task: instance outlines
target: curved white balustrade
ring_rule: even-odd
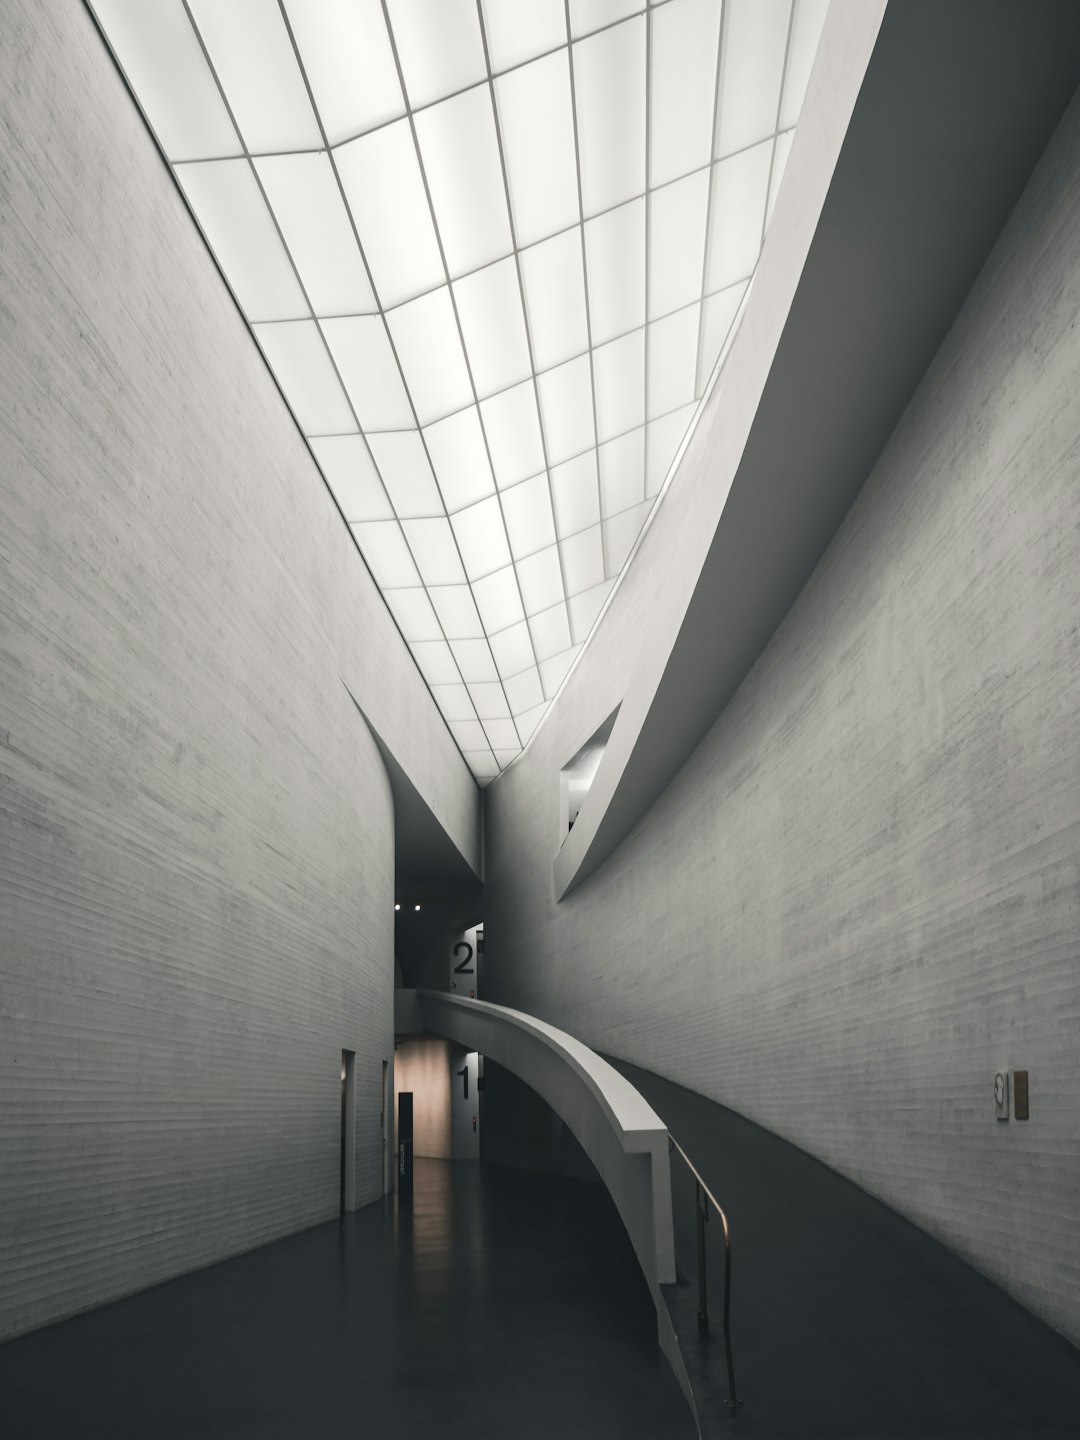
[[[395,992],[395,1028],[398,1034],[430,1032],[477,1051],[514,1073],[542,1097],[570,1129],[592,1161],[619,1211],[652,1295],[657,1314],[658,1340],[696,1417],[696,1407],[671,1320],[659,1287],[676,1279],[667,1129],[650,1105],[622,1075],[577,1039],[532,1016],[497,1005],[431,990],[399,990]]]

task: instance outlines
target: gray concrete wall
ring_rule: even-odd
[[[735,697],[676,780],[609,861],[561,905],[553,903],[552,864],[558,844],[559,770],[621,698],[639,643],[649,645],[649,599],[678,564],[682,512],[676,483],[592,643],[526,754],[487,790],[486,997],[538,1015],[600,1048],[700,1090],[803,1146],[924,1225],[1070,1337],[1080,1337],[1080,596],[1080,105],[1074,102],[925,380],[814,576]],[[1031,1071],[1031,1121],[995,1123],[991,1079],[1002,1064]]]
[[[0,1337],[13,1334],[337,1215],[341,1048],[357,1051],[356,1200],[378,1197],[381,1063],[393,1055],[393,817],[386,771],[341,679],[360,697],[463,852],[478,847],[477,791],[83,6],[14,0],[0,10]]]

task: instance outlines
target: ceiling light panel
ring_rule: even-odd
[[[466,578],[450,524],[445,517],[403,520],[402,527],[424,584],[428,586],[451,585],[465,582]]]
[[[469,684],[467,687],[478,717],[484,721],[495,719],[510,718],[510,713],[504,690],[499,682]]]
[[[495,682],[499,679],[487,640],[481,639],[454,640],[449,643],[462,678],[466,683]]]
[[[646,22],[642,15],[575,43],[571,48],[583,211],[588,217],[645,192],[645,100]]]
[[[484,433],[478,409],[474,406],[452,415],[426,429],[425,436],[446,509],[451,514],[494,493],[495,485],[488,459]]]
[[[569,620],[565,603],[559,603],[554,606],[530,618],[528,623],[537,660],[540,663],[567,649],[571,644]]]
[[[180,0],[160,0],[153,6],[144,0],[95,0],[93,8],[164,152],[173,162],[243,154],[240,142],[198,40]]]
[[[415,110],[466,88],[485,78],[486,68],[475,0],[388,0],[388,12],[410,106]]]
[[[511,557],[501,513],[499,498],[492,496],[478,504],[456,512],[452,518],[452,524],[468,579],[476,580],[509,564]]]
[[[421,587],[401,590],[385,590],[385,598],[404,639],[408,642],[441,640],[443,635],[426,590]]]
[[[226,5],[217,0],[188,0],[190,11],[249,153],[255,154],[318,148],[323,141],[277,0],[232,0]]]
[[[336,149],[334,157],[381,305],[393,306],[443,284],[445,276],[409,122],[402,119]]]
[[[393,519],[394,511],[363,436],[356,434],[310,438],[309,444],[346,520],[352,522]]]
[[[497,78],[494,84],[517,246],[528,246],[579,221],[578,187],[568,50],[564,49]]]
[[[535,667],[535,658],[527,622],[522,621],[491,636],[490,641],[491,650],[500,675],[505,681]],[[532,699],[527,700],[524,707],[517,707],[508,684],[505,690],[513,711],[538,702]]]
[[[650,14],[651,36],[651,154],[650,185],[659,186],[709,162],[711,157],[716,87],[716,66],[722,7],[714,0],[672,0]]]
[[[564,599],[564,593],[558,547],[553,545],[519,562],[515,565],[526,615],[531,617]]]
[[[648,328],[649,362],[648,409],[650,419],[654,419],[694,400],[701,305],[696,304],[651,324]]]
[[[544,371],[585,352],[589,341],[580,227],[576,227],[522,252],[521,265],[535,363],[538,371]]]
[[[645,202],[642,198],[620,207],[590,221],[585,225],[585,245],[592,344],[599,345],[643,324],[645,319]]]
[[[506,488],[540,472],[544,467],[544,455],[534,381],[530,380],[481,402],[479,407],[497,482],[500,488]]]
[[[649,252],[649,319],[656,319],[700,298],[708,211],[709,173],[705,168],[650,193]]]
[[[771,139],[719,162],[713,168],[706,280],[707,291],[711,293],[748,278],[756,265],[761,246],[773,145]]]
[[[509,254],[513,246],[489,87],[485,83],[419,113],[415,121],[420,152],[450,277],[456,277]]]
[[[527,736],[521,732],[520,715],[544,703],[543,691],[538,668],[534,665],[517,673],[504,681],[504,691],[514,716],[518,721],[518,729],[523,741]]]
[[[387,335],[383,316],[323,319],[321,328],[362,428],[367,432],[414,428],[416,421]]]
[[[502,492],[501,496],[503,515],[511,549],[515,559],[520,559],[555,542],[556,536],[547,474],[541,474]]]
[[[645,356],[644,331],[636,330],[595,350],[593,360],[597,422],[597,440],[602,443],[643,424],[644,420]]]
[[[541,415],[549,461],[554,464],[584,451],[595,445],[590,358],[586,354],[538,377]]]
[[[600,514],[596,452],[589,452],[551,470],[551,478],[556,521],[559,538],[564,538],[599,522]]]
[[[387,313],[387,320],[399,363],[420,424],[425,425],[468,406],[472,399],[472,388],[449,289],[445,286]]]
[[[600,446],[598,451],[601,509],[605,517],[641,502],[644,498],[644,428],[623,435]]]
[[[295,417],[305,435],[338,434],[357,431],[356,420],[335,372],[318,327],[313,320],[253,325],[253,331]]]
[[[717,159],[746,148],[773,134],[776,128],[793,0],[727,0],[721,59],[714,152]]]
[[[790,150],[827,7],[824,0],[331,0],[189,0],[99,0],[94,9],[335,498],[481,784],[519,751],[591,629],[673,464],[709,379],[733,344]],[[460,667],[490,713],[478,718]]]
[[[433,587],[428,593],[445,635],[450,640],[480,638],[484,632],[470,589],[467,585]]]
[[[575,39],[632,15],[643,8],[642,0],[570,0],[569,7],[571,33]]]
[[[363,555],[378,585],[383,589],[414,587],[420,585],[420,577],[397,520],[389,522],[364,523],[351,526]]]
[[[515,258],[510,257],[456,282],[453,287],[463,334],[477,393],[481,398],[509,388],[532,376],[528,343]]]
[[[403,115],[406,108],[379,0],[287,0],[286,12],[329,144],[335,145]]]
[[[563,0],[530,0],[526,6],[519,0],[483,0],[482,11],[491,67],[495,74],[521,64],[566,43],[566,36]]]
[[[442,502],[420,434],[416,430],[372,433],[368,438],[371,453],[398,518],[436,517],[443,514]]]
[[[311,313],[252,170],[246,159],[236,159],[177,165],[176,175],[211,248],[249,322],[306,317]]]
[[[561,546],[567,593],[571,597],[594,588],[604,580],[605,572],[601,526],[595,525],[566,539]]]
[[[324,153],[261,157],[253,163],[316,317],[376,312],[378,308],[329,157]]]

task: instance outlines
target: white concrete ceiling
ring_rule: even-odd
[[[828,0],[567,0],[93,0],[92,8],[450,729],[481,785],[518,755],[567,673],[628,557],[720,357],[755,269],[812,66]]]

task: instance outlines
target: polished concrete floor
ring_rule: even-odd
[[[388,1437],[477,1440],[568,1437],[693,1440],[689,1411],[657,1346],[654,1311],[621,1224],[605,1191],[598,1185],[477,1164],[418,1161],[413,1205],[380,1204],[318,1228],[0,1346],[0,1435],[5,1440],[106,1437],[289,1440]]]
[[[925,1233],[812,1157],[723,1107],[637,1067],[613,1061],[649,1100],[730,1215],[733,1241],[732,1332],[737,1384],[746,1401],[734,1422],[721,1403],[726,1393],[720,1321],[722,1260],[720,1225],[708,1230],[711,1338],[703,1343],[698,1337],[693,1182],[677,1157],[672,1157],[672,1180],[681,1284],[670,1293],[677,1328],[702,1407],[703,1432],[796,1440],[884,1437],[908,1440],[1080,1440],[1080,1352]]]

